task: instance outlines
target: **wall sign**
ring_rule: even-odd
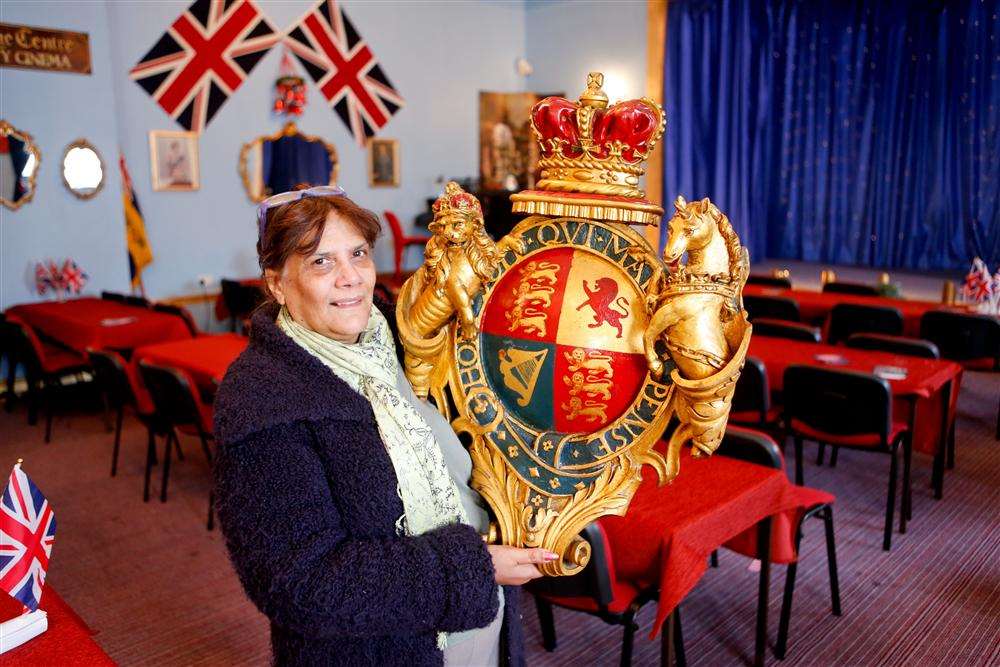
[[[0,23],[0,66],[5,67],[91,74],[91,64],[88,33],[75,32],[49,29],[5,23]]]

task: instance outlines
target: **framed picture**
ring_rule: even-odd
[[[155,130],[149,132],[150,152],[153,191],[191,191],[200,189],[198,150],[198,134],[194,132]]]
[[[398,187],[400,182],[399,173],[399,151],[398,140],[392,139],[369,139],[368,161],[369,183],[371,187]]]

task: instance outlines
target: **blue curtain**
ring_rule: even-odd
[[[931,1],[891,0],[845,0],[826,3],[796,0],[670,0],[663,89],[668,123],[665,142],[664,197],[711,198],[727,213],[754,258],[786,258],[820,262],[917,269],[964,269],[976,254],[995,266],[1000,260],[1000,0]]]
[[[262,172],[265,184],[272,194],[290,191],[298,184],[305,183],[313,186],[329,184],[331,165],[329,154],[322,142],[310,142],[299,136],[282,136],[275,141],[265,141],[262,145]]]

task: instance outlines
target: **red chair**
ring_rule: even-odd
[[[423,246],[432,238],[428,236],[406,236],[403,231],[402,226],[398,218],[393,212],[386,210],[384,215],[389,224],[393,238],[394,248],[395,278],[397,281],[401,279],[402,271],[402,261],[405,250],[408,246],[415,245]]]
[[[86,359],[76,352],[43,341],[30,326],[13,318],[7,320],[5,327],[8,331],[13,345],[13,358],[23,365],[28,388],[29,408],[28,419],[30,424],[36,424],[39,398],[40,393],[46,415],[45,442],[50,442],[53,416],[52,392],[62,385],[63,378],[70,376],[77,376],[90,369]]]

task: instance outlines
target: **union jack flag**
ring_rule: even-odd
[[[386,76],[370,48],[335,0],[322,0],[293,27],[286,37],[286,43],[318,86],[321,92],[355,138],[358,144],[363,147],[367,138],[374,136],[405,103]]]
[[[66,290],[75,294],[79,294],[90,277],[72,260],[66,259],[63,264],[61,270],[61,282]]]
[[[14,467],[0,503],[0,587],[32,611],[37,610],[40,600],[54,540],[56,522],[54,514],[48,501],[22,470],[19,462]]]
[[[280,40],[280,35],[252,0],[197,0],[181,14],[153,47],[131,70],[130,76],[173,118],[188,131],[202,131],[272,46]]]
[[[973,261],[970,271],[966,276],[961,291],[964,297],[976,303],[981,303],[989,299],[993,292],[993,279],[985,263],[977,256]]]
[[[46,266],[41,262],[37,262],[35,266],[35,276],[36,290],[40,296],[41,295],[45,294],[48,289],[55,289],[55,284]]]

